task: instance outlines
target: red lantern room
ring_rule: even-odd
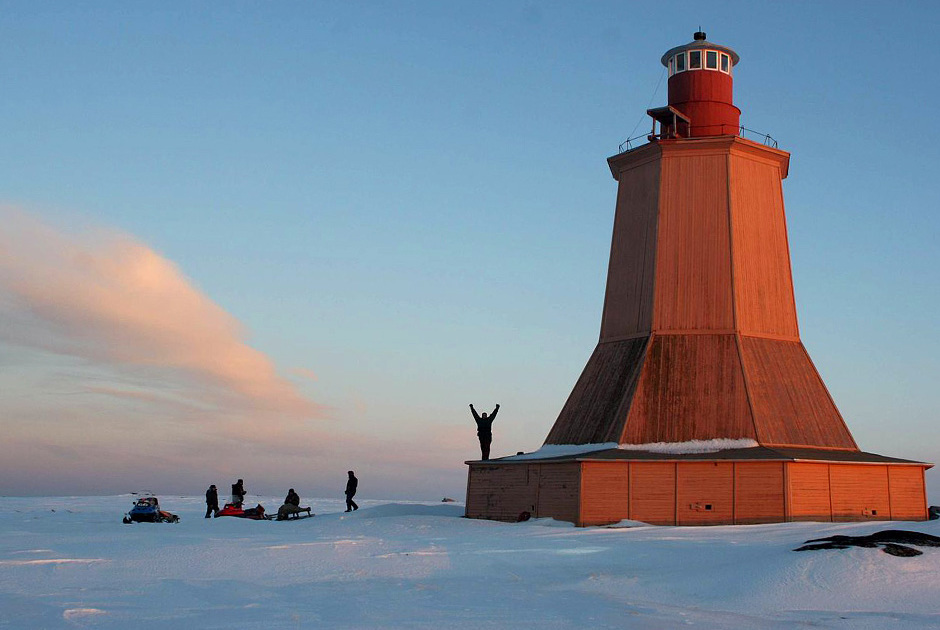
[[[654,118],[653,136],[660,138],[738,135],[740,111],[733,103],[733,67],[739,62],[739,55],[730,48],[707,41],[705,32],[695,32],[692,42],[670,49],[662,56],[661,61],[668,71],[668,106],[649,110],[648,114]],[[660,123],[660,133],[656,134],[655,121]]]

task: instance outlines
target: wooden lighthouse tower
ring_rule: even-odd
[[[788,171],[789,153],[740,137],[739,110],[733,103],[733,69],[740,59],[732,49],[706,41],[705,33],[696,33],[692,42],[669,50],[661,59],[668,72],[668,106],[649,110],[654,126],[647,144],[607,159],[618,191],[600,340],[548,436],[545,445],[585,445],[581,448],[545,448],[537,454],[469,463],[467,517],[515,520],[522,514],[549,516],[582,524],[600,524],[632,519],[661,524],[716,524],[816,520],[921,520],[927,517],[924,472],[930,465],[860,451],[799,338],[781,187]]]

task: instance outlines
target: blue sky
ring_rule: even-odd
[[[646,108],[666,102],[661,54],[701,28],[742,55],[734,78],[743,125],[772,135],[793,157],[784,189],[801,336],[861,447],[894,456],[940,461],[938,307],[940,122],[932,115],[940,96],[936,81],[938,8],[926,1],[890,7],[873,3],[672,3],[667,11],[645,3],[301,3],[163,4],[0,2],[0,202],[79,240],[101,233],[126,235],[174,265],[179,275],[238,322],[244,343],[266,356],[286,382],[323,411],[312,427],[319,437],[280,468],[277,439],[261,455],[248,434],[223,447],[193,436],[200,463],[182,463],[166,455],[188,441],[166,409],[88,393],[88,382],[158,388],[161,374],[33,345],[0,341],[1,424],[20,425],[24,413],[35,428],[21,433],[21,447],[62,428],[44,418],[84,414],[85,435],[100,445],[93,458],[75,444],[69,454],[83,474],[5,470],[2,494],[125,491],[132,484],[194,492],[236,474],[260,490],[302,484],[310,495],[341,490],[347,467],[358,468],[364,495],[421,498],[463,493],[464,460],[477,452],[467,404],[503,406],[493,447],[496,456],[539,447],[597,341],[616,188],[605,161],[627,137],[647,130]],[[125,448],[138,426],[147,425],[154,470],[125,461],[99,471],[94,464]],[[122,417],[98,436],[95,417]],[[927,474],[936,497],[937,473]]]

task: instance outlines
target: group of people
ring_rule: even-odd
[[[300,498],[293,488],[290,488],[284,502],[278,510],[278,519],[283,520],[303,511],[310,513],[310,507],[300,508]],[[358,510],[359,506],[352,500],[358,490],[358,481],[354,471],[349,470],[345,492],[346,500],[346,512]],[[218,515],[220,510],[219,506],[218,489],[213,483],[206,492],[206,503],[207,507],[205,518]],[[231,487],[231,504],[240,509],[247,493],[242,479],[238,479]]]
[[[472,403],[469,406],[476,425],[481,452],[481,459],[488,460],[492,441],[492,425],[501,405],[497,404],[491,413],[478,414]],[[282,520],[302,511],[310,512],[310,508],[300,508],[300,496],[291,488],[278,512],[278,518]],[[346,512],[358,510],[358,506],[353,499],[358,489],[358,480],[355,476],[354,471],[348,471],[348,478],[345,490],[346,502]],[[207,509],[205,519],[213,515],[217,516],[219,511],[218,490],[213,483],[206,492],[206,499]],[[240,508],[246,495],[243,479],[239,479],[231,487],[231,503]]]

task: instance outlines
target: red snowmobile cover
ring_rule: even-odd
[[[259,504],[253,508],[244,509],[240,506],[230,503],[226,503],[222,509],[218,512],[217,517],[230,516],[242,518],[246,518],[256,520],[265,520],[265,511],[263,506]]]

